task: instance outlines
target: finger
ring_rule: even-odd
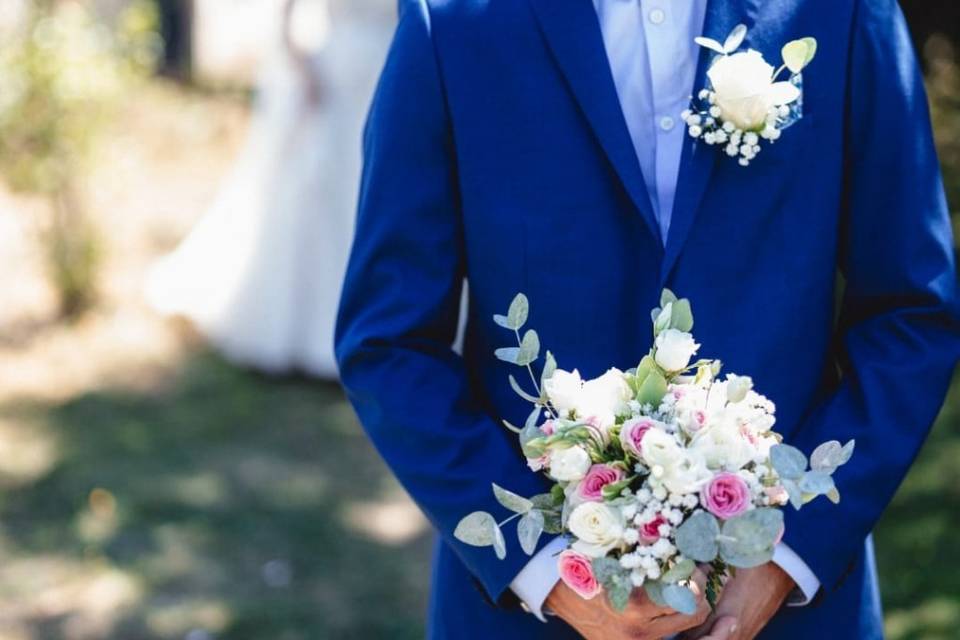
[[[738,626],[736,618],[729,616],[723,616],[715,622],[708,636],[703,636],[703,640],[732,640],[736,631]]]
[[[690,578],[691,582],[689,586],[694,593],[698,600],[698,605],[705,601],[705,597],[707,580],[707,576],[705,572],[699,568],[697,568]]]

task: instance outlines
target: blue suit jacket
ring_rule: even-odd
[[[764,638],[880,638],[880,608],[868,536],[921,446],[940,405],[960,350],[952,239],[922,83],[901,13],[893,0],[710,0],[704,34],[721,39],[740,21],[750,26],[748,45],[774,61],[787,40],[813,34],[821,48],[804,75],[804,118],[746,169],[712,148],[686,141],[671,232],[663,247],[612,79],[591,0],[412,0],[406,3],[369,118],[357,231],[340,310],[337,347],[344,385],[372,441],[440,534],[433,571],[430,635],[437,638],[574,638],[562,621],[541,624],[528,615],[487,604],[481,592],[497,602],[527,559],[513,540],[506,561],[452,539],[458,519],[477,508],[501,513],[490,492],[491,481],[525,495],[542,491],[545,482],[528,471],[501,419],[522,420],[527,411],[505,383],[510,369],[491,354],[512,339],[489,319],[522,290],[532,301],[531,323],[564,366],[595,376],[611,365],[629,368],[651,347],[649,312],[664,285],[693,301],[702,356],[723,358],[729,370],[749,374],[778,407],[778,431],[807,453],[821,441],[857,439],[857,455],[836,476],[844,500],[838,508],[822,500],[787,516],[786,541],[810,566],[824,585],[818,604],[781,612]],[[463,279],[469,279],[470,309],[462,357],[451,351]],[[702,85],[708,56],[704,54],[697,79]]]

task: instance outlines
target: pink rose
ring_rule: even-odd
[[[640,418],[625,422],[622,427],[620,433],[620,439],[623,449],[639,458],[642,453],[642,440],[644,436],[649,430],[657,425],[657,422],[648,418]]]
[[[701,503],[709,512],[721,519],[728,519],[741,514],[749,507],[751,500],[749,488],[744,480],[738,475],[731,473],[718,473],[701,492]]]
[[[639,528],[640,539],[643,543],[648,545],[656,542],[662,537],[658,529],[663,525],[669,524],[667,519],[661,514],[657,514],[653,519],[643,524]]]
[[[588,501],[603,501],[602,491],[603,487],[609,484],[620,482],[624,477],[624,472],[619,468],[603,464],[594,464],[590,468],[578,487],[578,491],[581,498]]]
[[[548,420],[539,427],[542,433],[547,436],[553,435],[555,431],[555,426],[552,420]]]
[[[590,559],[584,555],[571,550],[565,550],[559,555],[558,562],[560,578],[571,589],[584,599],[589,600],[596,596],[602,589],[593,572]]]

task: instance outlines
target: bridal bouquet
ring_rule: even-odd
[[[517,435],[531,471],[545,473],[553,482],[550,492],[526,498],[493,484],[496,499],[513,514],[499,523],[489,512],[472,512],[459,523],[454,537],[472,546],[491,546],[501,560],[507,553],[501,526],[517,517],[519,545],[531,556],[542,533],[565,534],[570,546],[558,556],[560,579],[586,600],[603,592],[616,609],[624,609],[634,588],[643,588],[652,601],[691,615],[695,610],[695,596],[688,586],[697,564],[710,565],[706,597],[714,604],[724,577],[738,568],[754,567],[770,561],[784,530],[782,507],[789,503],[798,508],[818,496],[840,501],[831,473],[850,459],[855,444],[830,441],[816,448],[809,461],[801,451],[781,443],[782,438],[773,431],[775,404],[754,390],[750,377],[728,374],[721,380],[719,360],[693,359],[699,348],[690,332],[694,324],[690,303],[665,289],[659,307],[652,312],[654,345],[638,366],[625,372],[612,368],[598,378],[584,381],[578,371],[562,371],[548,350],[539,377],[532,367],[541,354],[538,334],[531,329],[520,335],[528,315],[528,300],[521,294],[514,299],[506,316],[494,316],[495,323],[514,332],[519,346],[497,349],[496,357],[526,369],[534,392],[528,392],[512,374],[508,379],[513,389],[534,407],[522,429],[505,422]]]

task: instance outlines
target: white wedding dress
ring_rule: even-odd
[[[148,302],[162,314],[187,317],[225,357],[236,363],[272,373],[298,371],[322,377],[337,376],[333,350],[335,316],[352,234],[361,163],[361,134],[367,108],[392,33],[395,8],[393,0],[327,2],[331,21],[324,46],[311,56],[311,64],[320,81],[321,102],[314,104],[308,98],[305,80],[279,41],[262,72],[248,139],[238,161],[209,210],[174,252],[160,260],[149,273],[146,289]]]

